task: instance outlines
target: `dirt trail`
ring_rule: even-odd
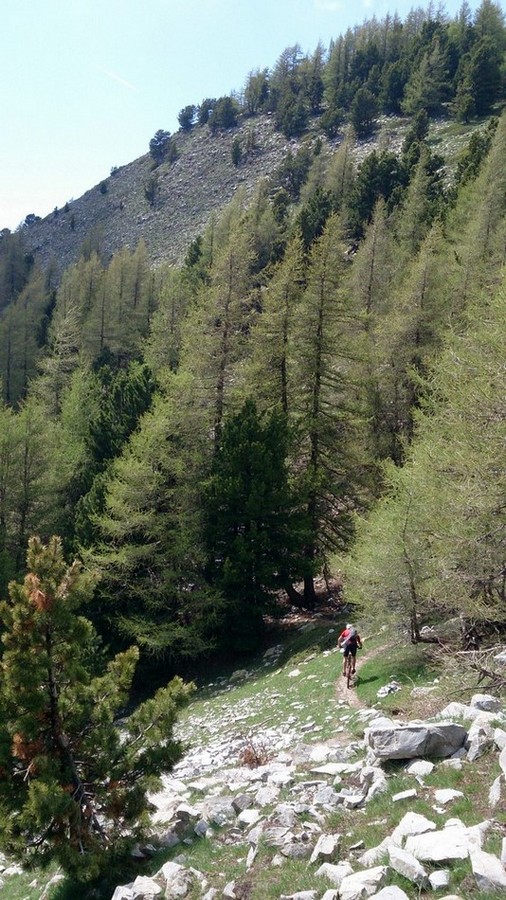
[[[339,672],[336,681],[336,696],[338,700],[346,701],[352,708],[357,709],[365,707],[358,696],[355,687],[348,688],[346,679],[342,674],[342,654],[340,653],[338,657],[339,661]],[[357,658],[357,673],[359,679],[360,677],[360,670],[363,664],[374,657],[381,652],[381,648],[376,648],[368,652],[366,650],[358,651]]]

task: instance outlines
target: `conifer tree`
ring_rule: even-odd
[[[430,614],[430,622],[457,614],[484,621],[505,622],[504,496],[506,477],[503,454],[506,421],[503,328],[506,299],[504,288],[471,304],[465,333],[451,333],[445,350],[435,362],[427,383],[426,404],[417,414],[417,430],[404,467],[387,468],[388,493],[373,512],[358,528],[358,539],[346,567],[349,600],[377,616],[409,619],[412,641],[421,640],[420,627]]]
[[[297,315],[297,308],[303,288],[304,264],[302,242],[296,235],[288,244],[283,260],[279,263],[262,295],[262,311],[254,323],[250,340],[251,358],[245,369],[244,378],[246,389],[253,393],[261,409],[271,409],[279,407],[284,413],[288,413],[289,395],[289,346],[293,338],[294,328]]]
[[[220,597],[204,583],[203,572],[204,559],[198,526],[191,516],[199,514],[185,496],[185,489],[194,492],[198,489],[194,457],[198,455],[198,447],[187,442],[187,420],[192,408],[182,403],[182,396],[188,401],[187,394],[174,392],[174,398],[163,394],[156,396],[151,410],[145,414],[120,456],[112,463],[101,485],[104,500],[93,518],[96,526],[95,544],[84,554],[87,562],[101,572],[101,581],[97,590],[99,601],[93,614],[102,631],[106,630],[116,645],[123,646],[133,640],[139,645],[145,662],[149,657],[163,663],[179,664],[211,652],[219,626]]]
[[[146,824],[147,790],[154,787],[161,772],[170,769],[181,754],[181,746],[173,739],[172,731],[177,711],[188,698],[191,688],[176,679],[127,717],[120,728],[114,720],[127,701],[138,655],[135,646],[114,658],[102,672],[98,639],[90,622],[77,611],[92,589],[90,581],[77,562],[67,567],[58,537],[44,544],[36,537],[30,539],[27,558],[28,572],[23,584],[11,583],[10,601],[2,604],[0,612],[5,629],[0,696],[2,715],[0,750],[0,843],[4,849],[22,859],[46,863],[55,858],[67,872],[84,881],[96,877],[126,852]]]
[[[308,537],[306,515],[289,479],[287,459],[289,437],[286,416],[275,411],[266,416],[259,416],[254,400],[247,400],[238,413],[225,420],[219,448],[214,457],[204,496],[208,571],[211,583],[217,586],[226,599],[225,628],[227,648],[244,651],[257,646],[263,631],[263,614],[270,609],[273,592],[301,578],[308,566],[304,559],[303,548]]]
[[[362,399],[356,371],[360,357],[360,318],[351,296],[346,296],[342,286],[347,266],[341,220],[335,215],[329,221],[321,238],[313,245],[305,292],[299,308],[297,327],[290,348],[294,377],[291,387],[293,394],[288,403],[296,433],[297,452],[294,467],[301,477],[300,488],[305,493],[312,537],[305,548],[309,566],[323,565],[331,549],[346,544],[351,535],[351,515],[364,486],[367,466],[360,421]],[[304,592],[306,604],[312,605],[315,600],[313,579],[306,575]]]

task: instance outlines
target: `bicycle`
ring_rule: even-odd
[[[350,653],[345,659],[345,672],[346,678],[347,688],[351,688],[350,687],[354,681],[355,669],[355,657]]]

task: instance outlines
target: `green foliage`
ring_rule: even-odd
[[[307,538],[307,523],[300,509],[300,502],[289,483],[287,464],[288,436],[286,417],[273,412],[267,417],[259,416],[255,403],[248,399],[239,412],[225,421],[220,442],[215,455],[205,493],[206,527],[205,531],[209,557],[208,567],[211,583],[216,584],[227,600],[227,645],[242,650],[249,650],[259,642],[262,629],[262,614],[269,606],[273,591],[300,577],[304,573],[303,548]]]
[[[178,121],[180,126],[183,131],[190,131],[194,124],[197,112],[197,107],[192,104],[186,106],[181,109],[178,115]]]
[[[326,222],[331,212],[332,205],[329,193],[318,187],[312,195],[310,199],[301,210],[298,217],[298,222],[305,247],[308,249],[312,242],[322,234]]]
[[[306,144],[302,144],[295,155],[289,150],[283,161],[278,168],[275,174],[275,182],[278,187],[285,190],[294,200],[299,197],[300,191],[307,178],[311,164],[312,158],[311,148]]]
[[[208,123],[213,131],[219,128],[228,129],[235,127],[237,123],[238,108],[236,103],[231,96],[225,96],[216,100],[208,118]]]
[[[1,613],[5,629],[0,704],[2,709],[0,798],[0,840],[4,849],[22,859],[46,864],[55,858],[68,873],[87,881],[106,869],[112,858],[126,854],[134,839],[141,835],[147,804],[147,790],[152,788],[161,772],[170,768],[181,754],[181,746],[171,738],[176,714],[192,690],[177,678],[123,721],[121,730],[115,722],[119,710],[125,707],[139,652],[133,647],[114,658],[102,672],[98,639],[89,621],[78,614],[78,609],[90,592],[91,582],[76,562],[67,567],[57,537],[45,545],[37,537],[29,540],[27,563],[29,571],[23,584],[10,584],[10,603],[2,604]]]
[[[377,102],[375,96],[366,88],[360,88],[356,93],[350,108],[350,120],[353,127],[358,138],[364,138],[370,135],[377,112]]]
[[[156,174],[151,174],[147,179],[144,184],[144,195],[150,206],[154,206],[156,198],[158,187],[158,178]]]
[[[92,613],[101,629],[109,632],[117,645],[134,640],[140,646],[145,659],[151,657],[180,664],[185,660],[198,658],[212,649],[219,624],[220,598],[203,583],[198,545],[190,516],[184,516],[183,498],[180,480],[183,463],[180,446],[183,435],[178,432],[179,419],[169,400],[159,395],[121,455],[112,463],[106,483],[101,485],[99,500],[104,510],[96,511],[94,519],[98,537],[85,556],[102,574],[98,592],[99,601]]]
[[[341,220],[336,216],[330,216],[322,235],[312,246],[307,285],[299,306],[296,326],[289,350],[289,365],[293,373],[289,406],[296,430],[297,448],[294,466],[300,477],[300,491],[306,496],[311,535],[306,552],[309,563],[322,566],[331,548],[345,545],[351,537],[351,513],[364,487],[364,477],[367,470],[367,456],[363,442],[361,399],[357,366],[361,354],[360,321],[353,300],[346,295],[344,280],[347,265],[342,241],[343,233]],[[306,583],[306,600],[313,604],[312,584]]]
[[[246,114],[252,116],[257,114],[262,111],[266,104],[269,92],[268,69],[262,70],[255,70],[249,73],[244,90],[243,101]]]
[[[461,336],[453,336],[446,352],[435,365],[431,383],[432,403],[418,417],[418,436],[406,467],[389,471],[390,490],[367,523],[363,525],[350,568],[350,596],[366,608],[378,610],[385,607],[402,612],[409,618],[413,639],[419,639],[419,619],[429,610],[442,609],[446,615],[457,611],[471,617],[502,621],[504,617],[504,589],[499,532],[496,527],[500,517],[501,493],[504,489],[504,468],[497,465],[499,446],[504,437],[505,412],[500,397],[504,395],[504,372],[500,363],[500,323],[504,315],[505,294],[501,291],[471,311],[467,332]]]
[[[237,167],[240,163],[242,158],[242,153],[241,144],[238,138],[235,138],[232,144],[231,154],[233,165]]]
[[[374,151],[368,155],[360,166],[352,189],[348,197],[348,216],[350,227],[354,233],[361,235],[364,226],[370,219],[377,201],[383,197],[390,209],[398,198],[407,182],[407,176],[403,165],[396,155],[388,151]]]
[[[456,183],[459,185],[475,178],[479,172],[482,164],[491,146],[492,140],[498,124],[497,118],[492,118],[484,131],[474,131],[471,136],[468,144],[458,160],[455,178]]]
[[[167,156],[171,141],[171,137],[170,133],[160,128],[149,142],[149,152],[156,165],[161,164]]]

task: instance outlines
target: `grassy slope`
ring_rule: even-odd
[[[230,714],[233,709],[237,734],[249,735],[256,748],[262,752],[262,730],[295,714],[300,722],[315,722],[305,740],[319,742],[340,734],[344,745],[364,731],[357,717],[357,707],[373,705],[400,720],[428,717],[452,699],[467,700],[477,689],[475,673],[465,677],[448,664],[448,659],[429,646],[414,647],[398,639],[394,645],[381,634],[364,638],[364,650],[359,662],[359,680],[348,706],[339,701],[344,692],[339,679],[341,657],[334,651],[339,625],[316,620],[314,627],[304,627],[287,638],[283,655],[277,663],[268,665],[261,659],[248,668],[249,676],[235,686],[231,681],[202,688],[181,720],[181,731],[192,735],[192,743],[205,746],[210,736],[205,724],[210,718],[217,723],[212,736],[230,734]],[[435,770],[420,787],[398,762],[386,766],[390,789],[359,811],[338,810],[329,815],[325,828],[343,835],[342,854],[359,839],[369,849],[390,833],[409,808],[441,823],[454,814],[470,825],[490,817],[487,800],[490,785],[499,772],[497,753],[490,753],[459,771]],[[322,896],[328,883],[317,884],[313,869],[304,861],[288,861],[279,869],[270,866],[275,850],[262,845],[252,870],[246,874],[245,861],[249,845],[221,843],[219,831],[212,840],[197,840],[183,849],[187,864],[208,874],[210,885],[221,888],[235,878],[239,897],[251,900],[277,900],[281,894],[318,887]],[[1,895],[6,900],[36,900],[48,876],[37,873],[7,879]],[[467,861],[454,868],[449,893],[456,892],[463,898],[486,900],[492,895],[477,891]],[[464,796],[442,815],[434,812],[433,789],[444,786],[463,790]],[[486,848],[498,853],[506,815],[500,806],[494,812],[495,823]],[[85,893],[65,882],[49,891],[46,900],[67,900]],[[378,701],[376,691],[394,678],[402,684],[401,690]],[[407,788],[417,787],[417,799],[393,803],[391,796]],[[148,871],[155,872],[164,860],[181,854],[180,846],[151,862]],[[418,890],[399,877],[397,882],[411,898],[418,897]],[[109,900],[112,893],[109,885],[92,896]],[[430,687],[427,693],[412,694],[413,687]],[[188,898],[194,900],[201,896],[199,889]],[[35,877],[38,887],[28,887]],[[298,669],[299,676],[289,675]]]

